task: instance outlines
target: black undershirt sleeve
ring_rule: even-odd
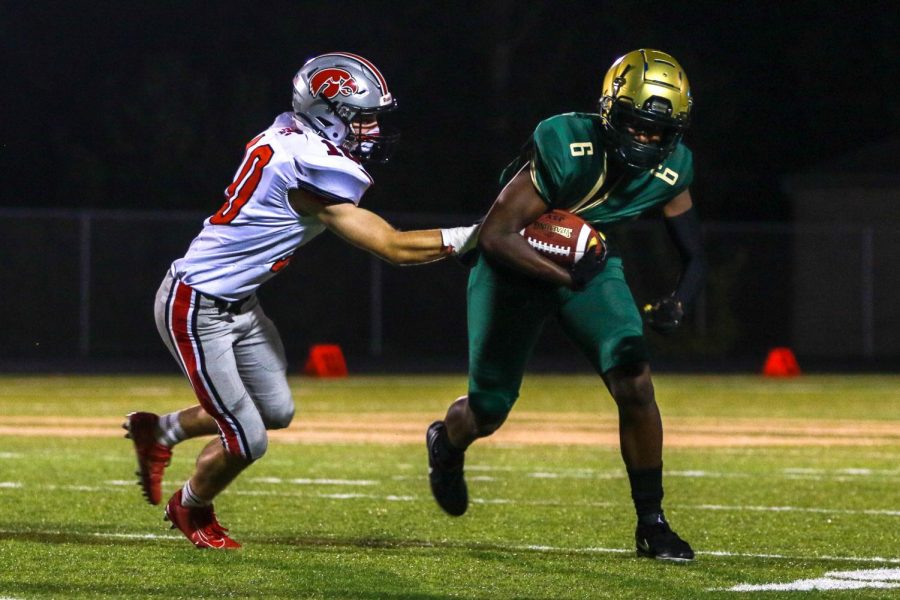
[[[693,301],[705,282],[707,266],[700,224],[696,210],[692,207],[686,211],[674,217],[664,219],[667,230],[679,253],[682,263],[682,272],[673,298],[681,302],[685,305]]]

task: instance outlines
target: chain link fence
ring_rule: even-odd
[[[900,313],[891,309],[900,287],[900,232],[872,226],[795,226],[778,223],[705,223],[703,227],[711,267],[707,285],[688,315],[685,326],[671,337],[647,333],[654,356],[664,363],[728,368],[759,364],[773,346],[791,346],[803,362],[815,361],[837,368],[856,364],[900,365]],[[17,366],[57,361],[92,362],[127,361],[148,366],[172,366],[157,333],[152,318],[154,293],[171,261],[183,254],[207,214],[160,212],[15,210],[0,210],[0,232],[5,250],[0,275],[5,303],[0,315],[0,361]],[[300,366],[312,343],[338,343],[351,360],[377,368],[466,369],[465,268],[451,260],[418,267],[392,267],[326,233],[303,248],[289,268],[259,291],[264,308],[279,327],[292,365]],[[629,224],[622,248],[628,278],[639,306],[672,290],[679,271],[678,257],[659,221],[643,220]],[[559,367],[588,367],[554,324],[548,323],[535,357],[536,363]],[[402,229],[471,223],[469,216],[394,214],[386,218]]]

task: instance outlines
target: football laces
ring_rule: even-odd
[[[536,249],[536,250],[551,254],[562,256],[567,256],[571,253],[569,247],[547,243],[529,236],[527,239],[530,245]]]

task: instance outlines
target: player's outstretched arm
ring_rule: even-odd
[[[409,265],[427,263],[442,259],[452,254],[452,248],[444,245],[440,229],[404,231],[397,230],[377,214],[357,206],[350,202],[329,203],[302,189],[290,190],[290,200],[293,207],[302,214],[316,216],[326,227],[351,244],[369,252],[388,262],[397,265]]]

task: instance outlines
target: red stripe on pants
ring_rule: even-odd
[[[198,353],[195,352],[190,324],[190,317],[191,301],[195,290],[177,280],[172,284],[177,286],[173,302],[171,322],[170,327],[189,380],[203,409],[215,419],[222,435],[226,450],[231,454],[239,456],[243,455],[237,435],[227,420],[217,408],[204,384],[198,363]]]

